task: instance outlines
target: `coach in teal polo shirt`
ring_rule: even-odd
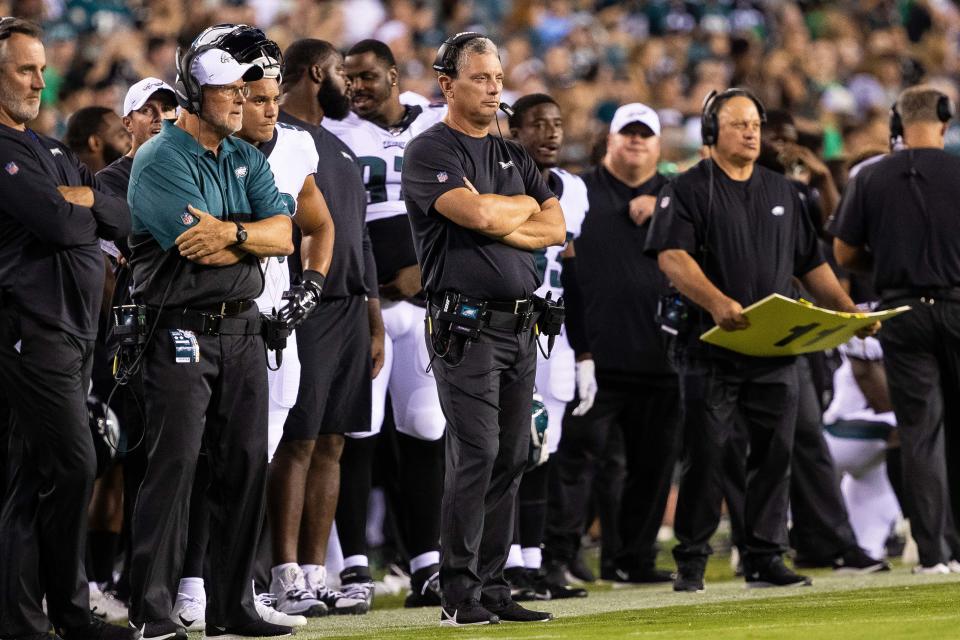
[[[291,221],[264,155],[248,143],[229,137],[240,129],[247,82],[261,78],[262,68],[238,62],[229,51],[238,50],[235,26],[219,25],[203,32],[178,63],[177,97],[183,110],[175,123],[165,123],[161,132],[140,148],[134,160],[128,192],[133,218],[131,249],[135,301],[146,304],[151,337],[142,354],[148,464],[133,514],[130,621],[146,640],[186,640],[185,624],[194,624],[171,611],[184,570],[188,534],[196,536],[190,512],[195,469],[203,442],[210,478],[195,490],[207,492],[210,521],[209,544],[191,539],[190,549],[208,550],[206,633],[209,637],[260,638],[288,635],[291,629],[262,621],[255,609],[251,586],[253,561],[263,513],[267,455],[267,379],[258,308],[252,302],[264,286],[258,260],[293,252]],[[203,558],[192,557],[189,566],[203,567]]]

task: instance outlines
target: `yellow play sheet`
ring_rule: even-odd
[[[877,312],[851,314],[823,309],[804,301],[796,301],[778,294],[773,294],[745,308],[743,313],[751,320],[749,329],[734,331],[725,331],[716,326],[699,336],[704,342],[723,347],[743,354],[755,356],[786,356],[814,352],[836,347],[850,339],[856,331],[878,320],[883,321],[910,310],[909,306]]]

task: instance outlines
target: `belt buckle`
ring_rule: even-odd
[[[222,315],[202,314],[203,318],[202,326],[204,335],[219,336],[221,322],[224,316]]]
[[[533,313],[528,299],[515,300],[514,313],[515,315],[519,316],[517,333],[521,333],[530,329]],[[522,304],[527,304],[526,308],[521,312],[520,308]]]

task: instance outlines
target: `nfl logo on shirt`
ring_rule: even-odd
[[[180,219],[183,224],[188,226],[192,224],[194,220],[193,215],[187,211],[184,211],[181,215]]]
[[[11,176],[15,175],[19,172],[19,168],[16,163],[11,161],[5,165],[5,171]]]
[[[437,179],[439,183],[445,183],[448,179],[448,174],[445,172],[439,172],[437,175]]]

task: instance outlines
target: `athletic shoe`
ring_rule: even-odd
[[[871,558],[859,545],[851,548],[833,562],[833,570],[838,574],[866,574],[890,570],[890,565],[885,561]]]
[[[98,618],[91,618],[90,622],[84,626],[58,630],[57,634],[64,640],[136,640],[138,636],[136,629],[109,624]],[[186,640],[185,631],[181,639]]]
[[[526,609],[508,597],[507,599],[497,602],[486,602],[483,606],[491,613],[497,616],[501,622],[545,622],[553,619],[553,614],[548,612],[539,612]]]
[[[596,577],[594,573],[587,565],[583,559],[581,552],[578,552],[569,564],[567,568],[568,572],[575,578],[580,581],[586,583],[592,583],[596,581]]]
[[[932,566],[924,566],[918,565],[913,568],[912,573],[918,575],[946,575],[952,572],[951,571],[947,564],[939,563]]]
[[[524,567],[512,567],[504,570],[503,574],[506,581],[510,587],[510,594],[512,599],[516,601],[531,601],[536,599],[536,593],[528,570]]]
[[[299,615],[307,617],[320,617],[329,613],[325,603],[320,601],[311,590],[307,588],[303,572],[299,565],[289,565],[278,576],[274,576],[270,586],[270,592],[276,595],[276,604],[274,608],[278,611],[293,616]]]
[[[187,640],[187,632],[181,625],[176,623],[171,620],[160,620],[143,624],[138,628],[134,626],[131,630],[139,640]]]
[[[117,622],[128,619],[129,615],[128,608],[124,603],[117,599],[113,593],[90,589],[90,609],[92,615],[106,622],[110,623]]]
[[[272,594],[268,593],[256,594],[254,600],[256,610],[261,619],[267,622],[281,626],[294,627],[306,626],[307,622],[306,616],[298,615],[290,615],[279,611],[274,608],[277,601],[276,597]]]
[[[358,598],[348,597],[342,592],[329,588],[325,583],[314,587],[311,592],[318,601],[325,605],[329,614],[346,615],[361,615],[367,613],[368,609],[368,604],[365,598],[359,597]]]
[[[542,572],[531,570],[533,577],[533,581],[536,599],[541,600],[552,600],[587,597],[588,593],[587,590],[581,587],[572,587],[567,584],[563,572],[555,573],[551,576]],[[559,582],[555,580],[559,577]]]
[[[369,567],[355,566],[344,570],[340,573],[341,583],[341,591],[346,598],[354,600],[363,600],[366,604],[366,609],[361,613],[365,613],[371,609],[375,594],[375,584],[369,572]]]
[[[947,564],[948,568],[951,573],[960,573],[960,562],[956,559],[951,559]]]
[[[601,572],[601,577],[603,580],[625,584],[653,584],[673,582],[674,576],[671,572],[650,567],[633,570],[621,567],[613,566],[607,566]]]
[[[198,632],[205,630],[205,614],[206,602],[198,598],[182,593],[178,593],[175,603],[170,615],[172,622],[183,627],[188,632]]]
[[[678,570],[673,585],[674,592],[701,593],[705,591],[704,578],[706,563],[706,557],[702,558],[694,558],[688,559],[678,562],[677,566]]]
[[[798,574],[787,568],[779,554],[767,557],[753,558],[745,558],[746,580],[746,588],[752,588],[811,586],[813,581],[808,577]]]
[[[60,636],[55,633],[44,632],[42,633],[30,634],[22,636],[17,636],[17,640],[63,640]]]
[[[255,620],[236,627],[219,627],[211,624],[205,631],[204,638],[215,638],[219,640],[244,640],[248,638],[277,638],[291,636],[293,632],[292,628],[274,624],[261,620]]]
[[[411,586],[411,591],[407,596],[404,602],[404,608],[434,607],[441,605],[441,593],[439,581],[439,565],[435,564],[416,571],[410,578]]]
[[[440,626],[467,626],[496,624],[500,622],[500,618],[481,605],[477,599],[469,599],[460,603],[454,608],[449,608],[441,605]]]

